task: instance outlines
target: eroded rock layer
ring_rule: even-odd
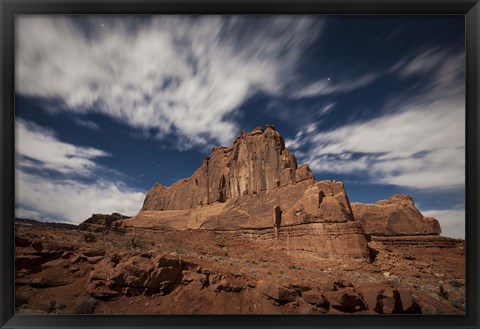
[[[317,182],[308,165],[298,166],[295,156],[286,149],[283,137],[270,125],[264,130],[258,127],[249,133],[243,131],[230,147],[213,148],[211,156],[206,157],[201,167],[189,178],[179,181],[168,188],[158,183],[147,193],[142,210],[127,223],[133,226],[169,226],[177,229],[196,228],[228,230],[238,228],[265,228],[274,226],[273,209],[278,208],[278,226],[285,226],[316,222],[327,223],[333,222],[340,223],[353,220],[353,215],[348,198],[342,183],[328,180]]]
[[[326,180],[317,182],[308,165],[298,166],[295,156],[287,150],[283,138],[270,124],[265,130],[258,128],[249,133],[243,131],[230,147],[213,148],[211,156],[206,157],[202,165],[191,177],[178,182],[169,187],[157,184],[148,192],[142,210],[135,216],[123,223],[127,226],[148,228],[203,229],[229,231],[250,229],[257,230],[252,238],[267,237],[286,249],[311,251],[322,257],[348,256],[358,258],[369,259],[365,237],[360,223],[354,222],[353,214],[343,184],[339,182]],[[262,230],[271,232],[265,235]]]
[[[423,216],[415,206],[413,199],[409,196],[404,196],[395,194],[388,200],[381,200],[373,204],[352,203],[351,206],[356,220],[362,222],[366,234],[378,236],[394,236],[417,235],[437,235],[441,233],[441,229],[438,222],[435,218]]]
[[[243,132],[230,147],[216,147],[212,149],[211,155],[205,158],[201,167],[189,178],[179,181],[168,188],[158,183],[148,192],[142,210],[172,210],[189,209],[216,202],[221,202],[247,195],[254,195],[267,192],[302,181],[315,179],[313,174],[307,165],[298,167],[296,157],[285,148],[284,140],[272,126],[268,126],[265,130],[258,128],[254,129],[251,133]]]
[[[126,219],[130,218],[129,216],[125,216],[118,213],[112,213],[111,215],[105,214],[94,214],[83,222],[79,224],[78,229],[84,231],[98,232],[102,232],[112,230],[117,230],[121,226],[121,222]]]

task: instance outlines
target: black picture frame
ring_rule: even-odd
[[[2,216],[0,220],[1,243],[0,262],[0,324],[1,328],[178,328],[192,327],[205,328],[219,327],[224,328],[243,327],[262,328],[266,327],[285,328],[417,328],[431,327],[440,328],[479,328],[479,243],[478,208],[479,200],[479,135],[480,123],[479,116],[480,104],[479,99],[480,5],[477,0],[357,0],[261,0],[255,1],[229,0],[191,0],[95,1],[91,0],[75,1],[42,1],[0,0],[1,42],[1,82],[0,97],[1,101],[0,120],[1,125],[0,144],[0,207]],[[90,315],[15,315],[14,304],[14,135],[14,17],[19,14],[261,14],[460,14],[466,16],[466,219],[466,277],[467,289],[466,316],[453,315],[371,316],[297,316],[275,315],[248,316],[232,315]]]

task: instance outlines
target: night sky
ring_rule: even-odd
[[[16,22],[16,216],[36,219],[78,223],[96,213],[118,212],[132,216],[141,208],[145,194],[156,182],[167,185],[192,175],[213,146],[230,145],[241,131],[272,123],[286,140],[286,145],[297,157],[299,163],[308,163],[318,179],[336,179],[344,182],[350,201],[370,203],[389,198],[394,193],[411,195],[422,213],[438,218],[445,236],[464,237],[465,139],[465,44],[464,15],[454,16],[95,16],[18,16]]]

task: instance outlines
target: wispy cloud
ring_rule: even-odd
[[[98,149],[70,144],[59,140],[52,131],[39,126],[31,122],[16,119],[16,145],[17,159],[15,177],[16,209],[16,216],[44,220],[48,219],[52,220],[73,222],[78,223],[89,217],[93,213],[106,213],[119,212],[130,215],[134,214],[140,209],[144,196],[144,192],[129,188],[123,182],[99,179],[99,173],[103,173],[109,170],[98,165],[95,161],[98,157],[108,156],[108,153]],[[89,184],[81,179],[89,177]],[[46,170],[51,171],[52,175],[48,174]]]
[[[433,217],[439,220],[440,225],[442,229],[442,235],[455,238],[465,238],[465,209],[448,209],[446,210],[430,210],[422,211],[422,215],[429,217]],[[462,205],[461,208],[465,208]]]
[[[108,115],[133,127],[147,131],[152,128],[156,129],[155,137],[160,138],[172,132],[179,133],[193,145],[200,145],[212,142],[224,144],[231,142],[240,129],[235,122],[226,119],[227,115],[234,112],[252,93],[259,90],[274,94],[282,92],[282,88],[296,78],[294,70],[305,49],[322,31],[322,22],[319,18],[279,17],[198,17],[162,16],[141,20],[130,20],[108,17],[98,17],[85,20],[78,18],[30,16],[17,18],[17,32],[16,90],[21,94],[40,97],[60,99],[66,105],[59,108],[80,113],[95,111]],[[81,21],[87,26],[88,33],[78,27]]]
[[[354,78],[350,77],[346,78],[340,78],[341,81],[335,81],[338,79],[333,79],[329,77],[326,77],[321,80],[319,80],[305,86],[294,92],[292,96],[299,98],[304,97],[323,96],[336,93],[344,93],[352,91],[359,88],[364,87],[372,83],[382,76],[382,73],[376,72],[374,73],[372,72],[359,77]]]
[[[80,119],[75,119],[74,122],[78,125],[82,127],[84,127],[93,130],[100,130],[100,126],[96,123],[92,121]]]
[[[22,167],[33,167],[40,169],[52,170],[66,174],[87,176],[91,176],[96,166],[94,159],[100,157],[109,156],[109,154],[97,148],[76,146],[58,140],[53,131],[41,127],[31,122],[17,119],[15,124],[16,142],[16,152],[19,158],[18,165]]]
[[[54,180],[38,175],[30,174],[16,169],[16,216],[36,215],[36,219],[44,220],[48,218],[57,221],[80,223],[94,213],[107,213],[118,212],[127,215],[133,215],[140,210],[145,195],[143,191],[133,190],[118,182],[99,180],[92,185],[75,180],[64,179]]]
[[[315,123],[297,132],[296,137],[288,142],[289,147],[304,151],[300,160],[309,163],[312,169],[320,173],[336,172],[345,173],[363,173],[374,183],[391,184],[423,189],[440,188],[461,188],[464,184],[465,122],[465,110],[463,70],[464,55],[452,54],[446,51],[432,50],[397,67],[395,73],[400,79],[416,71],[419,75],[423,72],[414,64],[430,57],[441,58],[433,75],[424,86],[418,88],[413,94],[398,90],[398,94],[387,102],[384,107],[384,115],[362,122],[353,122],[329,131],[319,131]]]
[[[441,64],[444,59],[444,53],[438,48],[429,48],[431,49],[426,49],[413,56],[410,60],[406,59],[397,63],[397,64],[392,67],[391,71],[398,71],[402,77],[407,77],[412,75],[421,74],[431,71],[437,68]]]
[[[19,218],[32,219],[39,220],[41,219],[41,215],[39,212],[25,209],[23,208],[16,208],[15,211],[15,217]]]

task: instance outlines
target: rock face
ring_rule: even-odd
[[[283,138],[270,124],[266,129],[256,128],[250,133],[242,132],[230,147],[213,148],[211,156],[206,157],[202,165],[191,177],[178,182],[169,187],[157,184],[148,192],[141,211],[137,218],[160,211],[176,211],[176,217],[192,217],[196,219],[184,224],[189,228],[229,229],[242,228],[265,228],[273,226],[272,212],[275,207],[279,207],[276,221],[278,226],[301,224],[316,222],[328,223],[353,221],[353,214],[343,184],[339,182],[325,180],[317,182],[308,165],[298,166],[295,156],[287,150]]]
[[[408,196],[403,196],[395,194],[388,200],[381,200],[373,204],[352,203],[351,205],[355,219],[363,224],[365,233],[369,235],[380,236],[394,236],[417,235],[437,235],[441,233],[441,229],[437,219],[430,217],[424,217],[415,206],[412,197]]]
[[[287,150],[283,139],[273,126],[267,125],[266,129],[257,128],[250,132],[242,132],[230,147],[213,147],[211,155],[205,158],[203,164],[190,178],[184,179],[168,187],[157,183],[147,194],[141,211],[131,219],[124,222],[126,226],[147,227],[165,227],[179,229],[188,229],[238,230],[243,229],[270,230],[267,235],[277,239],[277,243],[283,243],[300,250],[307,243],[312,251],[324,256],[353,255],[360,258],[369,258],[361,223],[355,222],[348,198],[342,183],[326,180],[317,182],[308,165],[298,166],[295,156]],[[309,225],[308,228],[288,228],[299,225]]]
[[[272,126],[267,126],[266,130],[259,128],[254,129],[251,133],[243,132],[230,147],[216,147],[212,149],[212,154],[204,159],[202,166],[189,178],[178,182],[169,187],[157,184],[148,192],[142,210],[173,210],[190,209],[217,202],[224,202],[242,196],[269,192],[285,186],[308,180],[315,180],[314,176],[307,165],[298,167],[296,157],[285,148],[284,140]]]
[[[121,222],[125,219],[131,218],[129,216],[125,216],[118,213],[112,213],[111,215],[105,214],[94,214],[83,222],[79,224],[78,229],[84,231],[98,232],[102,232],[110,230],[114,230],[121,229]]]

